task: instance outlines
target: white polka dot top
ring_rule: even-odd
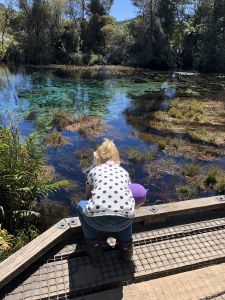
[[[93,186],[92,192],[92,196],[89,201],[84,211],[84,214],[90,217],[103,216],[109,215],[114,216],[119,216],[129,218],[134,218],[134,212],[135,202],[131,192],[128,186],[130,184],[130,180],[128,172],[119,165],[111,161],[109,161],[94,168],[89,172],[86,183]]]

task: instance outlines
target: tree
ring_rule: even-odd
[[[90,0],[90,2],[88,6],[89,10],[89,14],[97,14],[101,16],[106,15],[108,15],[110,9],[112,5],[114,0]]]
[[[89,10],[89,20],[88,18],[86,29],[84,41],[84,47],[83,49],[85,52],[92,51],[95,53],[98,53],[102,55],[105,55],[105,42],[102,30],[103,27],[107,25],[112,24],[114,23],[114,19],[112,17],[108,16],[107,15],[113,2],[113,0],[91,0],[88,6]]]
[[[167,68],[173,64],[172,54],[172,50],[170,46],[166,32],[163,26],[163,21],[165,22],[160,15],[160,5],[161,1],[151,0],[134,0],[133,4],[138,7],[139,11],[139,17],[132,23],[130,28],[134,38],[136,42],[134,48],[132,55],[135,59],[134,58],[134,63],[141,66],[153,67],[162,68]]]
[[[2,47],[4,46],[5,36],[6,31],[9,26],[11,20],[13,15],[14,9],[14,1],[12,0],[6,0],[5,3],[4,8],[2,10],[2,19],[1,30],[2,32],[1,37],[1,41]]]
[[[206,1],[200,1],[198,6],[196,10],[195,18],[194,19],[196,28],[198,28],[199,36],[198,42],[196,48],[196,55],[195,64],[200,70],[210,72],[224,72],[225,64],[225,4],[225,0],[208,0]]]

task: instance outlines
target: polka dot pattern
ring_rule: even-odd
[[[86,215],[93,217],[96,216],[112,215],[125,217],[128,218],[134,218],[134,207],[135,203],[128,185],[130,182],[129,173],[119,165],[112,162],[108,162],[103,164],[92,169],[89,173],[87,177],[87,184],[92,185],[92,196],[89,201],[87,206]]]

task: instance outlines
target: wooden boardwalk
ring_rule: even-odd
[[[225,203],[214,197],[189,201],[185,209],[185,203],[172,204],[174,209],[174,215],[168,207],[160,205],[151,211],[148,207],[138,211],[136,222],[144,221],[148,224],[167,218],[179,214],[184,215],[191,212],[194,218],[196,211],[218,209],[220,213],[203,219],[185,222],[172,225],[164,224],[157,225],[154,230],[152,225],[144,225],[137,224],[133,237],[134,241],[134,251],[133,262],[125,263],[119,259],[117,249],[105,247],[100,263],[93,265],[85,251],[84,243],[80,230],[79,224],[76,219],[68,219],[62,221],[26,246],[15,255],[0,264],[0,275],[2,288],[0,298],[8,300],[15,299],[85,299],[89,300],[100,299],[171,299],[176,300],[191,299],[225,299]],[[111,238],[107,240],[111,246],[115,245],[115,240]],[[210,205],[205,205],[208,200]]]

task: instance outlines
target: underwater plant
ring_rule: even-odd
[[[57,128],[56,129],[61,131],[62,130],[66,128],[69,125],[73,124],[75,121],[75,117],[72,115],[63,111],[55,110],[54,112],[53,110],[53,114],[52,125]]]
[[[69,139],[63,136],[60,132],[56,131],[53,131],[53,132],[44,137],[42,141],[42,144],[47,146],[56,147],[62,147],[64,145],[69,143]]]

